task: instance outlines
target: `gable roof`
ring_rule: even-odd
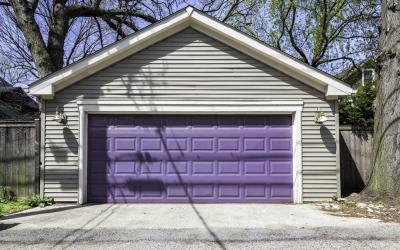
[[[115,63],[147,47],[172,35],[186,28],[191,27],[256,59],[324,93],[327,98],[331,99],[335,99],[340,96],[346,96],[353,93],[353,89],[348,85],[340,80],[305,63],[262,42],[251,37],[216,19],[189,6],[144,29],[106,47],[93,54],[82,59],[58,71],[38,80],[29,87],[29,91],[32,95],[39,96],[43,98],[50,98],[54,97],[54,93]]]

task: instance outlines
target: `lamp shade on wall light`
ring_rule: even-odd
[[[63,111],[59,111],[58,106],[56,109],[56,112],[54,116],[53,120],[59,123],[64,124],[66,123],[66,116]]]
[[[324,112],[317,112],[315,115],[315,123],[320,124],[324,124],[328,119]]]

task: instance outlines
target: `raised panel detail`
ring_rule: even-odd
[[[292,187],[289,185],[276,185],[276,184],[271,186],[271,197],[274,198],[291,197],[292,195]]]
[[[115,174],[134,174],[136,173],[135,162],[115,162]]]
[[[244,170],[245,174],[265,174],[266,172],[266,168],[265,161],[245,161],[244,164]]]
[[[239,151],[239,143],[240,143],[239,139],[235,138],[219,138],[218,141],[218,151]]]
[[[192,141],[192,147],[193,151],[213,151],[213,138],[193,138]]]
[[[115,149],[116,151],[121,150],[125,150],[134,151],[136,148],[136,144],[135,146],[136,140],[132,138],[116,138],[115,141]]]
[[[272,175],[277,174],[291,174],[292,170],[291,172],[292,166],[291,161],[281,161],[271,160],[270,163],[270,171]]]
[[[186,151],[187,149],[187,140],[189,139],[183,138],[167,138],[167,148],[168,150],[177,151]]]
[[[188,187],[186,185],[176,184],[172,184],[167,187],[167,197],[170,198],[183,198],[188,197],[187,195],[188,191]]]
[[[214,197],[214,186],[210,184],[195,184],[197,185],[193,185],[193,197],[198,198],[210,198]]]
[[[239,198],[240,196],[240,185],[230,184],[226,184],[222,185],[219,185],[219,197],[224,198]]]
[[[271,138],[270,141],[270,147],[271,151],[290,151],[291,149],[291,139],[287,138]]]
[[[210,175],[214,174],[214,170],[213,163],[212,161],[194,161],[192,167],[193,165],[193,175],[202,174],[202,175],[206,174]]]
[[[144,164],[141,164],[141,173],[144,174],[162,174],[162,169],[161,164],[163,163],[159,162],[148,162]]]
[[[205,203],[274,202],[292,202],[292,163],[290,119],[283,119],[279,116],[243,116],[233,115],[219,116],[161,115],[157,116],[137,115],[128,116],[104,115],[100,122],[108,125],[101,127],[89,122],[89,132],[88,165],[88,202],[138,203],[143,202],[198,202]],[[274,124],[273,130],[269,124]]]
[[[265,149],[265,139],[263,138],[244,138],[244,151],[248,152],[255,151],[264,151]]]
[[[219,162],[218,163],[218,174],[221,175],[240,175],[240,163],[236,161],[221,161]]]
[[[171,174],[173,175],[178,174],[180,175],[184,174],[188,174],[188,162],[184,161],[180,161],[182,162],[167,162],[167,174]]]
[[[115,187],[115,197],[118,198],[126,199],[131,198],[135,198],[137,194],[137,189],[135,185],[119,185]]]
[[[265,185],[261,184],[247,184],[249,185],[245,185],[245,197],[250,198],[258,198],[265,197],[266,195],[266,189]]]
[[[141,146],[140,149],[144,151],[148,151],[161,150],[161,139],[155,138],[142,138],[140,142],[141,142]]]

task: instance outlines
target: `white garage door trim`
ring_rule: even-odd
[[[284,100],[280,101],[248,101],[244,100],[240,101],[236,100],[212,101],[208,100],[202,104],[201,101],[185,102],[183,106],[181,101],[167,101],[159,102],[151,100],[142,100],[138,101],[128,100],[78,100],[77,102],[79,109],[79,175],[79,185],[78,200],[79,204],[84,204],[87,200],[87,140],[88,114],[233,114],[237,115],[254,114],[264,115],[273,114],[291,114],[293,123],[292,125],[293,145],[293,193],[294,203],[302,203],[302,137],[301,120],[303,105],[303,101],[288,101]]]

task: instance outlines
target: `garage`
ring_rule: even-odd
[[[32,84],[29,91],[40,100],[41,114],[41,156],[40,195],[53,198],[58,202],[97,203],[296,203],[330,200],[340,195],[339,98],[351,95],[354,91],[345,83],[257,40],[191,7],[187,7],[159,22],[114,43]]]
[[[88,151],[87,174],[88,202],[131,203],[173,203],[177,202],[212,203],[230,203],[253,202],[257,203],[278,202],[293,202],[292,147],[292,117],[287,115],[143,115],[88,115]]]

